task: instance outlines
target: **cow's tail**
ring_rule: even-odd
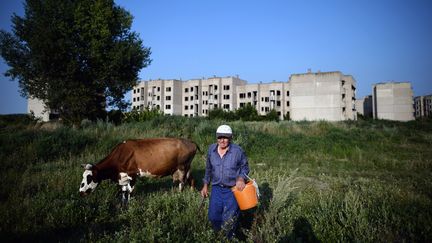
[[[195,189],[195,181],[193,177],[191,171],[192,173],[192,169],[190,167],[188,171],[187,170],[186,179],[188,185],[189,183],[189,187],[190,186],[192,190]]]

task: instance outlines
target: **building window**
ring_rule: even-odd
[[[136,98],[133,98],[133,102],[137,101],[136,100]]]
[[[214,95],[214,99],[218,99],[218,95]]]
[[[288,102],[287,100],[287,106],[291,105],[290,104],[289,100]]]
[[[289,91],[287,91],[287,96],[289,96]]]
[[[279,101],[277,101],[276,104],[279,108],[281,106],[281,102]]]
[[[134,95],[136,92],[135,88],[133,91]]]
[[[190,96],[190,100],[193,101],[194,100],[193,96]]]
[[[188,106],[184,106],[184,109],[187,110],[188,110],[189,107]]]
[[[247,95],[248,98],[251,98],[251,92],[248,92]]]
[[[277,90],[276,93],[277,96],[280,96],[281,95],[281,91],[279,90]]]
[[[171,87],[166,87],[166,92],[170,92],[171,91]]]
[[[157,91],[159,92],[160,91],[160,87],[157,87]]]
[[[166,110],[170,110],[171,109],[171,105],[166,105],[165,108]]]
[[[141,100],[140,99],[140,97],[137,97],[137,101]]]
[[[224,103],[223,108],[229,110],[230,109],[230,105],[229,104],[225,104]]]
[[[169,101],[171,100],[171,96],[166,96],[166,100]]]
[[[192,88],[191,86],[190,91],[193,92],[193,87]]]
[[[230,98],[230,96],[229,95],[225,95],[223,96],[224,100],[229,100]]]
[[[188,88],[185,88],[185,92],[187,93],[188,92]]]
[[[239,95],[240,99],[244,99],[246,97],[245,93],[240,93]]]
[[[193,109],[193,105],[190,105],[190,109]]]
[[[245,103],[240,103],[240,108],[244,107]]]
[[[265,97],[265,102],[269,102],[269,97]]]
[[[159,101],[160,100],[160,96],[157,96],[157,100]]]
[[[216,91],[218,87],[217,85],[214,85],[214,90]]]
[[[224,85],[223,88],[223,90],[230,90],[230,86],[228,85]]]
[[[184,100],[187,101],[188,101],[188,97],[185,97]]]

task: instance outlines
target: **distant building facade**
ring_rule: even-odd
[[[411,83],[407,82],[389,82],[387,83],[382,83],[374,84],[373,87],[372,97],[373,103],[373,117],[376,119],[383,119],[401,121],[409,121],[414,119],[413,96],[413,92],[411,87]]]
[[[296,74],[291,76],[288,82],[278,82],[250,84],[238,77],[215,77],[189,80],[185,81],[177,80],[156,80],[142,81],[133,88],[132,97],[132,108],[139,110],[150,108],[160,109],[164,114],[179,115],[190,117],[199,116],[208,116],[210,109],[221,108],[227,111],[232,111],[249,104],[255,107],[259,115],[265,115],[274,109],[281,120],[288,117],[294,120],[325,120],[334,121],[356,119],[355,102],[355,79],[349,75],[344,75],[340,72],[309,72],[305,74]]]
[[[309,72],[304,74],[295,74],[290,77],[289,82],[290,104],[290,116],[292,120],[326,120],[330,121],[351,120],[356,120],[355,99],[356,82],[352,76],[348,75],[344,75],[340,72],[319,72],[315,73]]]
[[[372,102],[372,95],[368,95],[360,99],[356,99],[356,103],[355,104],[357,113],[361,115],[366,118],[371,118],[373,117]]]
[[[426,117],[432,117],[432,94],[430,95],[422,96],[418,96],[414,98],[414,103],[415,117],[416,119]]]

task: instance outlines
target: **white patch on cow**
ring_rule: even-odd
[[[85,192],[89,189],[91,189],[91,191],[94,191],[98,184],[98,183],[93,182],[93,180],[92,179],[90,183],[87,183],[87,177],[89,176],[93,177],[92,172],[91,170],[85,170],[83,174],[83,179],[81,183],[79,191],[81,192]]]
[[[131,187],[130,182],[132,179],[133,178],[127,175],[129,174],[122,172],[120,172],[119,175],[120,175],[120,179],[118,181],[119,185],[122,186],[122,191],[128,191],[129,193],[133,191],[133,187]]]
[[[121,172],[119,173],[120,177],[118,181],[119,185],[123,185],[121,186],[128,184],[129,184],[130,180],[131,180],[133,179],[129,176],[128,175],[127,173]]]
[[[179,190],[182,191],[184,186],[184,178],[185,174],[184,171],[177,169],[178,170],[173,173],[173,182],[177,181],[181,182],[179,184]]]
[[[147,171],[143,171],[140,167],[139,169],[139,176],[144,177],[153,178],[158,176],[154,175]]]

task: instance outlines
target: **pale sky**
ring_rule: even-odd
[[[415,96],[428,94],[432,94],[432,0],[381,0],[371,1],[357,0],[353,1],[343,0],[271,0],[267,1],[249,0],[182,0],[116,0],[115,2],[130,12],[134,17],[133,30],[139,33],[145,45],[152,48],[152,64],[140,72],[140,79],[187,79],[217,76],[238,76],[250,83],[278,81],[286,82],[291,74],[306,73],[309,68],[314,72],[340,71],[344,74],[353,76],[357,83],[357,99],[372,93],[372,84],[391,81],[399,82],[406,81],[411,82]],[[12,82],[2,75],[8,68],[1,58],[0,69],[0,114],[26,113],[27,101],[19,95],[17,81]],[[10,31],[10,17],[13,12],[23,16],[22,2],[13,0],[1,0],[0,28]],[[130,100],[130,93],[125,97]]]

